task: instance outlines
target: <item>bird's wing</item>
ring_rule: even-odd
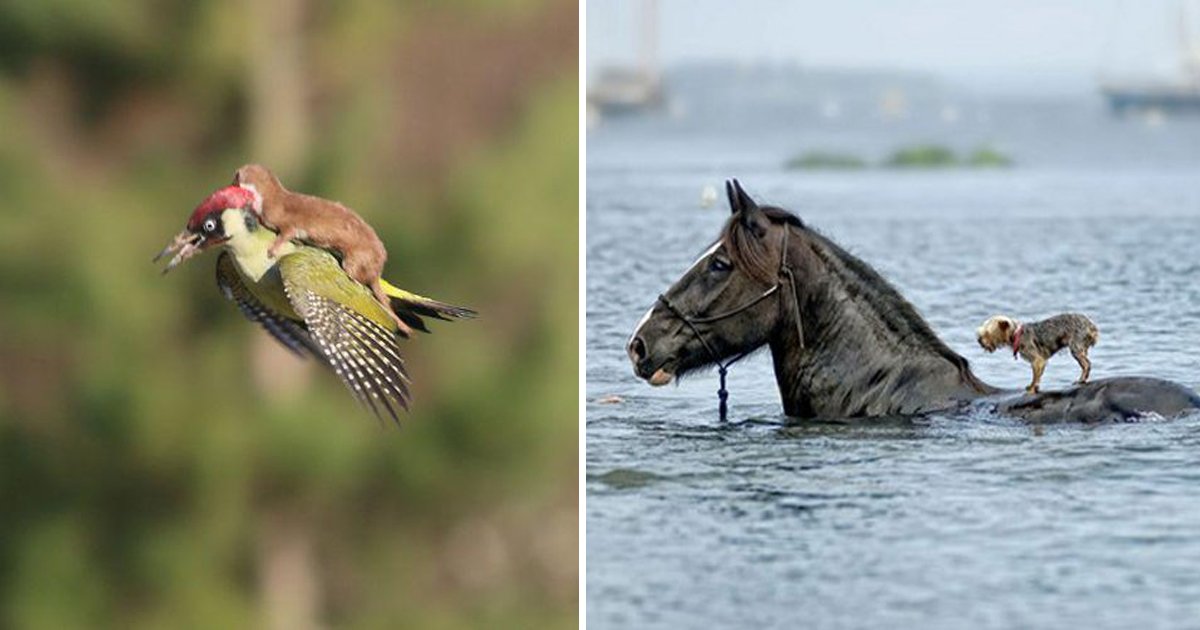
[[[382,417],[380,406],[398,423],[397,408],[407,409],[409,400],[408,379],[396,337],[395,324],[366,288],[346,276],[334,257],[326,252],[310,248],[303,248],[295,253],[282,257],[278,264],[285,291],[294,309],[303,319],[312,337],[320,348],[327,363],[358,399],[378,416]]]
[[[237,269],[230,253],[223,251],[218,257],[216,265],[216,280],[221,293],[228,299],[234,302],[247,318],[258,323],[277,340],[294,353],[301,357],[309,355],[324,359],[321,350],[301,323],[283,316],[266,306],[249,291]]]
[[[403,290],[381,279],[384,292],[390,297],[392,309],[406,324],[415,329],[425,332],[430,332],[421,318],[426,317],[447,321],[454,319],[468,319],[473,318],[478,314],[472,309],[452,305]]]

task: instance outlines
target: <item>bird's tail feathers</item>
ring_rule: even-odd
[[[391,298],[393,304],[410,310],[421,316],[431,317],[444,320],[473,318],[478,314],[473,309],[452,305],[403,290],[381,279],[381,283],[385,293]]]

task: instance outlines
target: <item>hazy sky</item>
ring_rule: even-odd
[[[790,61],[819,66],[913,69],[934,72],[981,88],[1078,90],[1092,87],[1100,74],[1168,74],[1178,69],[1181,4],[1190,9],[1193,38],[1200,38],[1200,3],[1171,0],[834,0],[812,1],[758,0],[658,0],[660,60],[666,65],[689,60],[716,59]],[[614,63],[627,63],[636,58],[638,17],[643,0],[588,0],[587,51],[589,70]]]

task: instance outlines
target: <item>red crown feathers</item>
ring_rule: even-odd
[[[243,208],[252,209],[255,197],[250,190],[235,185],[231,185],[214,192],[195,208],[187,224],[187,229],[194,232],[200,229],[201,224],[208,215],[215,211],[236,208]]]

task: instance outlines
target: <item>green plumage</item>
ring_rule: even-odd
[[[314,247],[287,245],[276,260],[265,255],[275,234],[252,225],[247,230],[238,210],[238,217],[227,216],[225,222],[228,240],[217,262],[217,283],[223,294],[237,305],[248,318],[259,323],[282,344],[301,356],[312,355],[332,369],[359,400],[379,416],[386,413],[396,420],[399,408],[407,408],[409,398],[408,381],[397,340],[397,326],[367,288],[348,277],[335,257],[328,252]]]
[[[385,309],[365,286],[352,279],[344,272],[336,258],[324,250],[302,245],[293,253],[279,257],[278,267],[286,287],[299,287],[330,300],[364,317],[385,330],[395,333],[397,326]]]
[[[409,406],[409,382],[398,343],[401,328],[370,290],[347,275],[338,260],[330,251],[296,242],[281,243],[274,257],[269,254],[277,234],[261,225],[250,209],[202,205],[182,232],[155,259],[174,253],[163,273],[199,252],[218,245],[224,248],[216,263],[216,282],[224,296],[235,303],[247,318],[260,324],[279,342],[301,357],[313,356],[334,371],[360,402],[381,418],[385,412],[398,422],[398,411]],[[405,291],[380,280],[393,312],[412,329],[428,332],[423,318],[453,319],[474,317],[475,312]],[[217,196],[213,203],[227,203]]]

